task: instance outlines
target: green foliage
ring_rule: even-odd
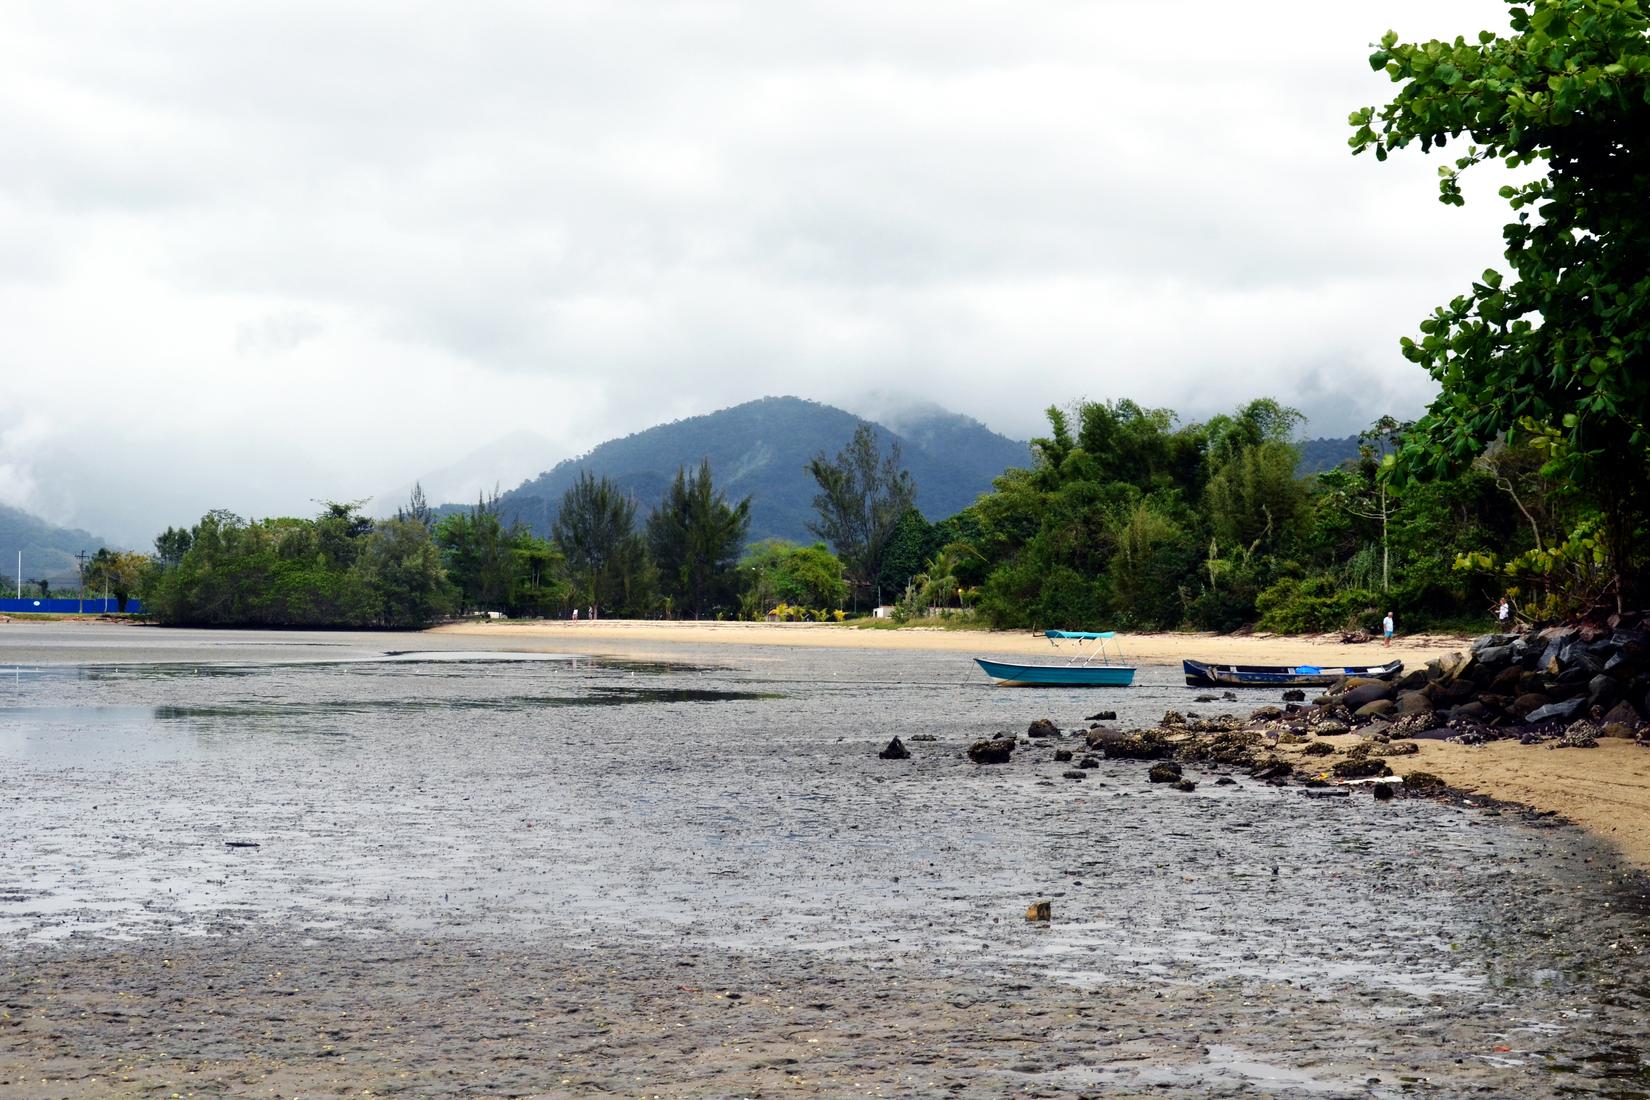
[[[885,550],[899,521],[913,507],[916,491],[914,480],[902,464],[900,444],[893,443],[886,458],[881,453],[872,427],[861,423],[848,445],[831,461],[822,452],[808,463],[807,469],[820,490],[812,502],[818,517],[808,530],[830,543],[844,564],[851,583],[860,588],[871,588],[881,571]]]
[[[1353,112],[1353,151],[1372,150],[1378,159],[1417,143],[1425,153],[1462,137],[1470,143],[1440,174],[1440,200],[1453,206],[1464,203],[1459,174],[1487,160],[1538,171],[1531,180],[1500,189],[1515,217],[1502,230],[1512,279],[1493,269],[1420,324],[1420,337],[1401,341],[1404,356],[1428,370],[1441,390],[1400,455],[1399,476],[1444,477],[1473,463],[1494,441],[1522,430],[1550,441],[1545,469],[1599,510],[1617,602],[1645,594],[1644,537],[1650,505],[1650,271],[1643,259],[1650,251],[1650,140],[1650,20],[1637,0],[1531,0],[1510,8],[1510,35],[1480,33],[1475,41],[1403,43],[1389,31],[1369,61],[1402,87],[1387,105]]]
[[[709,461],[705,460],[694,475],[680,468],[670,489],[646,522],[646,535],[649,552],[658,574],[659,588],[677,612],[697,618],[733,608],[737,603],[738,580],[735,566],[749,526],[750,498],[730,506],[723,495],[713,489]]]
[[[752,545],[738,565],[738,573],[747,582],[741,601],[741,611],[745,618],[761,619],[777,605],[828,610],[840,609],[849,595],[842,564],[822,543],[804,547],[780,539],[768,539]]]
[[[227,511],[211,511],[182,538],[172,531],[156,542],[168,553],[186,545],[174,562],[158,556],[144,575],[141,592],[147,613],[159,623],[177,625],[419,627],[451,611],[452,596],[427,529],[395,520],[377,526],[360,515],[353,504],[329,504],[317,519],[277,518],[250,523]]]
[[[504,527],[495,498],[483,498],[468,512],[449,514],[434,525],[433,535],[446,576],[454,587],[461,611],[498,611],[514,616],[544,616],[554,614],[569,598],[568,586],[562,579],[562,556],[553,544],[534,536],[523,524]],[[401,511],[403,518],[393,522],[424,529],[415,509]]]
[[[1379,606],[1383,597],[1366,589],[1345,587],[1333,574],[1320,574],[1303,580],[1292,578],[1279,581],[1256,596],[1255,607],[1259,614],[1258,626],[1263,630],[1280,633],[1309,633],[1368,628],[1386,609]]]
[[[88,595],[106,591],[117,600],[119,612],[125,613],[130,599],[137,591],[149,563],[144,555],[130,551],[113,551],[103,547],[88,560],[83,584]]]
[[[635,529],[636,503],[606,478],[594,478],[585,472],[564,495],[553,530],[554,541],[565,558],[575,604],[592,605],[598,612],[622,615],[643,613],[651,606],[653,591],[652,575],[642,537]]]
[[[924,563],[932,552],[933,527],[916,508],[910,508],[898,519],[886,545],[876,583],[880,596],[884,601],[897,597],[915,575],[922,571]]]

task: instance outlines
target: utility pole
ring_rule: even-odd
[[[79,563],[79,613],[84,614],[85,584],[85,574],[88,551],[83,550],[76,555]]]

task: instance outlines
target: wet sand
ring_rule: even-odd
[[[996,690],[962,674],[955,654],[769,646],[671,646],[672,662],[489,657],[474,638],[102,631],[66,637],[41,626],[7,641],[60,659],[14,677],[0,706],[0,1097],[745,1095],[1311,1097],[1650,1095],[1642,1022],[1650,1001],[1643,885],[1578,828],[1422,799],[1322,798],[1200,765],[1190,795],[1147,783],[1143,764],[1104,760],[1075,782],[1054,752],[1073,738],[1025,747],[1008,766],[977,768],[961,752],[972,739],[1046,715],[1069,729],[1100,704],[1096,692]],[[1102,699],[1139,723],[1190,695],[1169,667],[1147,666],[1131,691]],[[896,733],[913,748],[910,761],[880,761],[874,752]],[[1026,923],[1026,903],[1050,898],[1053,923]],[[62,659],[90,651],[123,659],[93,667]]]

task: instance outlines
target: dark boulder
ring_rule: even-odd
[[[1060,749],[1055,752],[1053,758],[1055,762],[1068,762],[1072,760],[1074,755],[1071,749]]]
[[[1117,717],[1116,711],[1101,711],[1089,717],[1085,720],[1093,722],[1102,722],[1115,721]]]
[[[1182,775],[1181,765],[1168,761],[1155,763],[1148,772],[1148,778],[1151,783],[1172,783],[1180,779]]]
[[[1150,730],[1139,733],[1126,735],[1120,739],[1107,741],[1101,746],[1104,756],[1109,759],[1134,759],[1149,760],[1160,759],[1169,755],[1172,747],[1165,736],[1157,730]]]
[[[1603,720],[1608,723],[1616,723],[1628,726],[1635,726],[1641,721],[1641,717],[1631,703],[1623,701],[1610,708],[1603,716]]]
[[[978,741],[971,745],[967,751],[968,758],[977,764],[999,764],[1009,762],[1016,741],[1010,737],[1003,737]]]
[[[1172,784],[1174,790],[1188,793],[1194,791],[1197,787],[1197,782],[1183,778]]]
[[[1518,696],[1513,702],[1510,708],[1511,712],[1521,718],[1525,718],[1529,715],[1551,704],[1553,700],[1548,696],[1540,693],[1526,693]]]
[[[1376,801],[1387,801],[1393,799],[1394,793],[1392,788],[1394,784],[1386,783],[1378,783],[1372,785],[1372,790],[1373,796]]]
[[[1397,704],[1397,710],[1399,714],[1411,714],[1434,709],[1433,700],[1422,692],[1409,692],[1398,695]]]
[[[1322,756],[1333,755],[1336,751],[1334,747],[1323,741],[1315,741],[1305,746],[1302,751],[1303,755],[1310,756]]]
[[[1081,770],[1069,770],[1062,772],[1062,777],[1066,779],[1077,780],[1083,780],[1087,778],[1087,773]]]
[[[1371,702],[1392,698],[1395,689],[1391,684],[1378,681],[1370,682],[1366,681],[1350,688],[1338,700],[1349,710],[1356,713],[1358,709]]]
[[[1031,738],[1056,738],[1061,736],[1061,731],[1047,718],[1033,721],[1027,729],[1027,736]]]
[[[1366,757],[1361,759],[1348,759],[1336,762],[1331,768],[1332,774],[1340,778],[1347,779],[1377,777],[1383,777],[1391,774],[1390,768],[1384,760]]]
[[[1286,702],[1304,702],[1306,697],[1304,690],[1296,688],[1297,689],[1287,689],[1282,694],[1282,700]]]
[[[1422,771],[1415,771],[1404,776],[1403,785],[1410,790],[1420,792],[1435,792],[1443,790],[1446,786],[1445,780],[1434,774]]]
[[[1396,705],[1393,700],[1385,698],[1378,698],[1370,701],[1354,709],[1354,717],[1366,719],[1383,718],[1395,713]]]
[[[1086,755],[1078,761],[1078,767],[1084,769],[1095,769],[1099,767],[1099,759],[1091,755]]]
[[[1526,720],[1532,724],[1555,720],[1568,721],[1581,713],[1587,707],[1585,698],[1577,697],[1537,708],[1526,715]]]
[[[911,755],[909,751],[901,741],[899,737],[895,735],[884,749],[878,754],[879,758],[887,760],[900,760],[909,759]]]
[[[1617,682],[1610,676],[1600,673],[1589,680],[1587,697],[1589,707],[1597,707],[1607,709],[1613,706],[1620,698],[1620,688]]]

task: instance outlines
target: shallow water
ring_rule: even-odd
[[[1645,915],[1603,870],[1607,855],[1570,828],[1542,828],[1424,800],[1323,799],[1248,781],[1216,787],[1217,769],[1187,768],[1201,786],[1187,795],[1148,785],[1141,764],[1105,762],[1079,783],[1039,744],[1005,767],[975,767],[961,753],[971,740],[1045,716],[1070,729],[1099,709],[1116,709],[1123,726],[1198,707],[1172,668],[1144,668],[1134,689],[997,689],[957,656],[739,647],[683,649],[650,661],[482,652],[474,640],[405,636],[220,634],[85,627],[74,647],[46,627],[8,628],[0,688],[0,942],[19,948],[102,939],[260,934],[498,936],[531,943],[684,944],[749,953],[797,952],[997,979],[1006,975],[1080,989],[1169,987],[1310,989],[1390,1034],[1423,1028],[1448,1004],[1504,1019],[1511,1055],[1473,1048],[1471,1058],[1525,1058],[1576,1087],[1635,1097],[1650,1088],[1641,1047],[1615,1030],[1621,1014],[1646,1007]],[[1108,1088],[1122,1072],[1137,1086],[1189,1090],[1241,1082],[1279,1094],[1340,1094],[1352,1085],[1215,1042],[1203,1067],[1097,1068],[1060,1086]],[[1053,898],[1055,922],[1029,926],[1021,916],[1032,899]],[[914,759],[882,762],[874,753],[897,733]],[[31,651],[28,630],[52,641]]]

